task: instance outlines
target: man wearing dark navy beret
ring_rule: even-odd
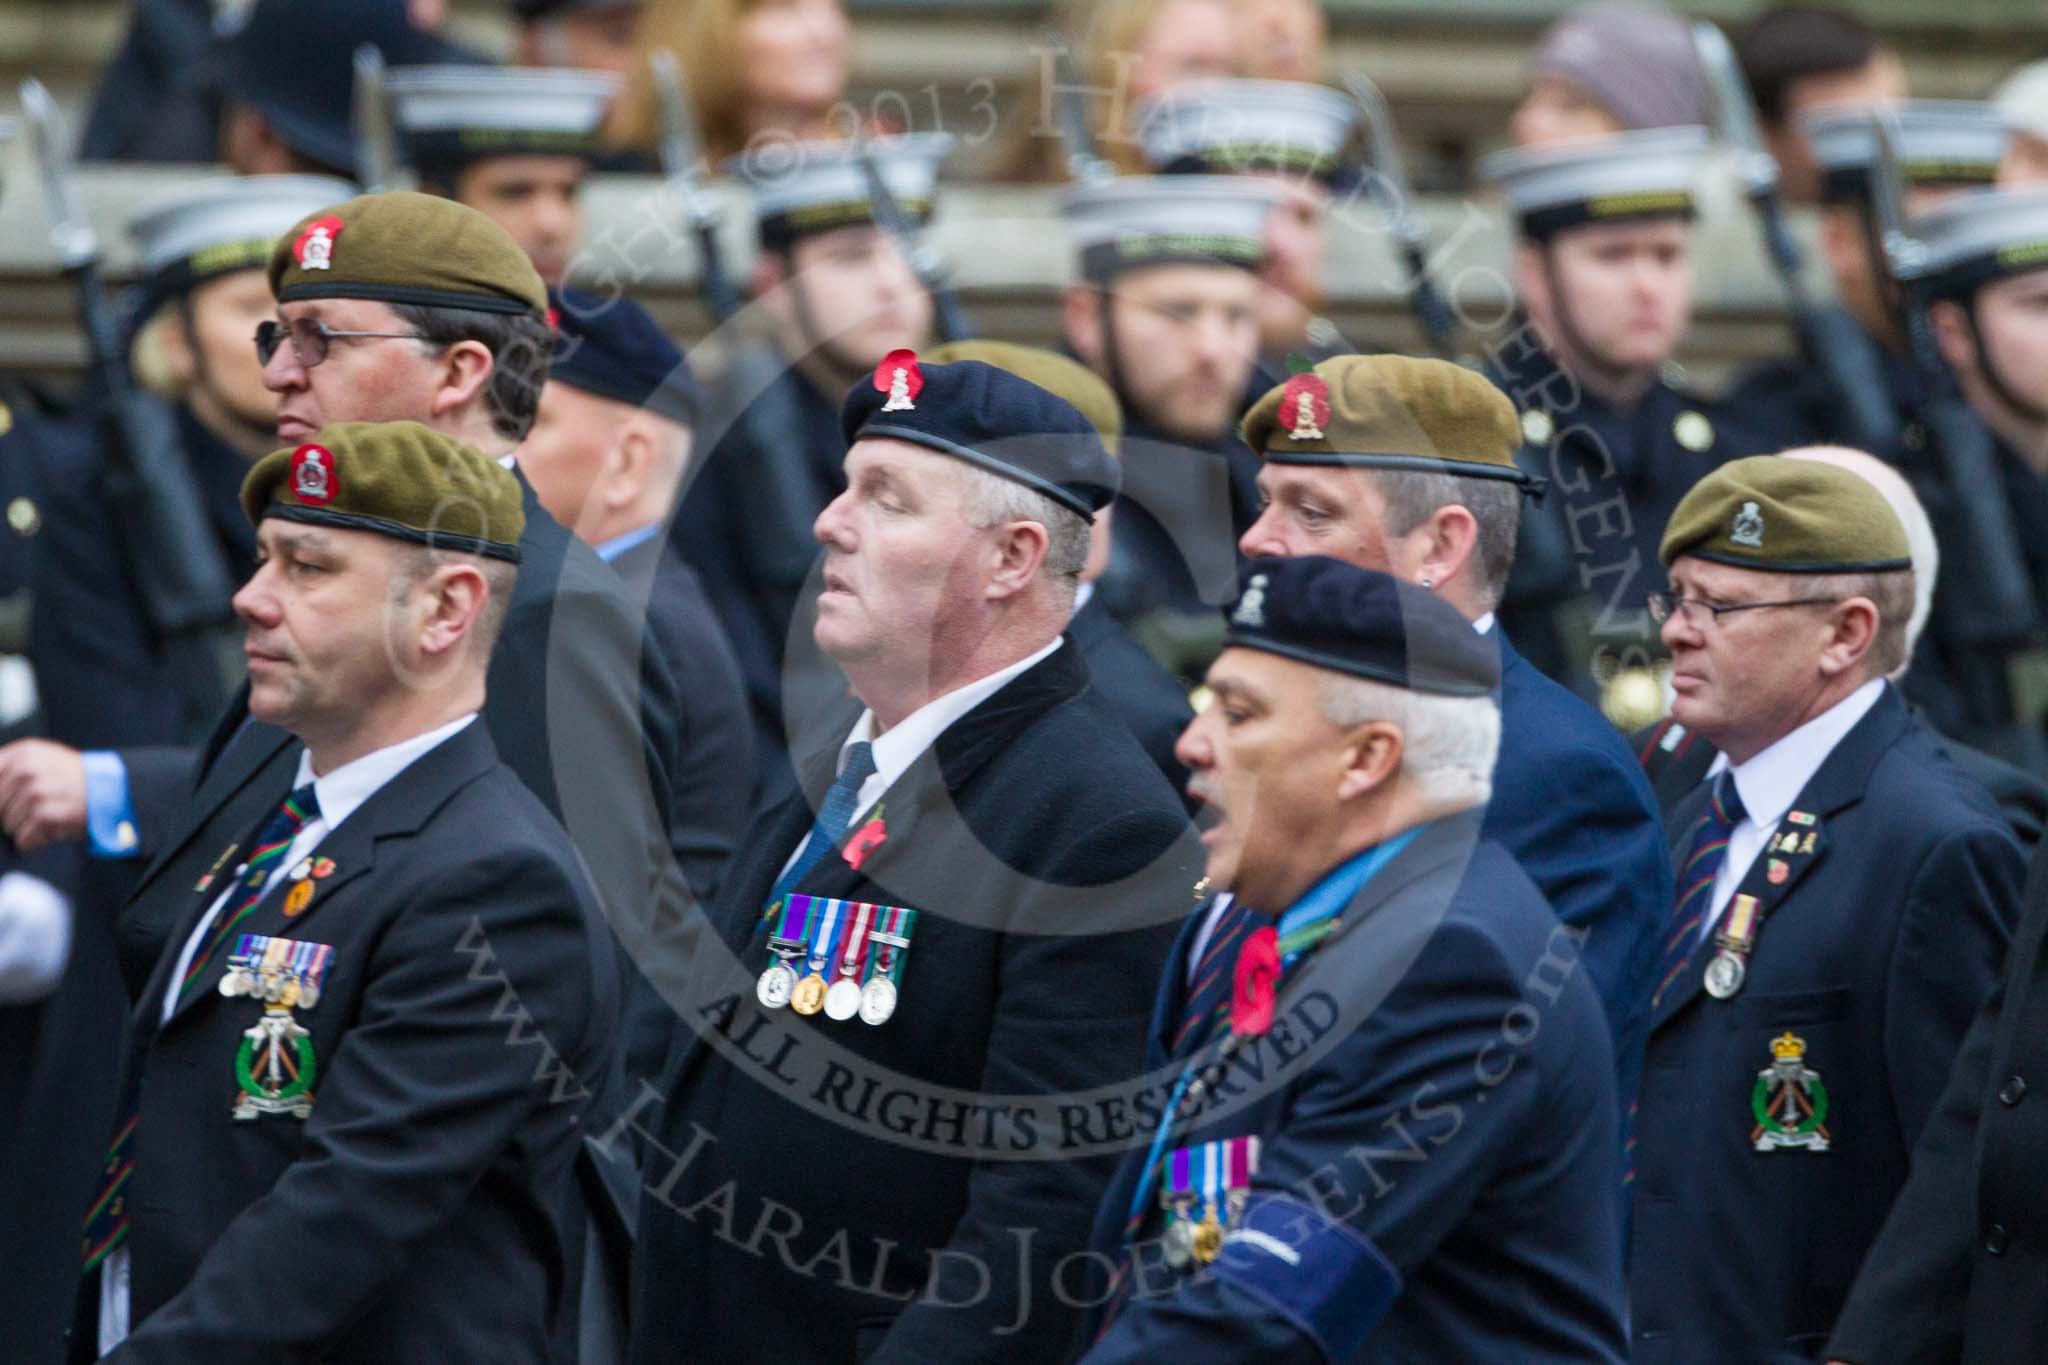
[[[1148,1070],[1174,1078],[1150,1137],[1125,1159],[1096,1218],[1095,1250],[1114,1270],[1089,1325],[1088,1365],[1165,1361],[1352,1362],[1602,1362],[1626,1360],[1619,1227],[1618,1117],[1611,1045],[1599,1002],[1540,890],[1482,826],[1500,732],[1497,650],[1439,597],[1386,575],[1321,556],[1251,560],[1208,683],[1215,698],[1180,741],[1194,792],[1219,818],[1204,834],[1210,879],[1235,898],[1219,921],[1194,916],[1168,963],[1149,1038]]]
[[[1153,985],[1200,869],[1179,800],[1100,694],[1064,630],[1088,549],[1090,518],[1116,494],[1117,468],[1078,409],[1027,380],[978,361],[926,365],[898,350],[852,390],[842,410],[848,488],[816,518],[825,556],[812,636],[864,707],[856,723],[798,766],[801,789],[766,807],[743,840],[718,908],[723,985],[692,1010],[666,1076],[666,1108],[643,1130],[653,1166],[640,1210],[634,1360],[1040,1361],[1060,1358],[1071,1347],[1079,1309],[1058,1267],[1081,1254],[1117,1145],[1096,1111],[1063,1125],[1060,1105],[1136,1076]],[[777,1250],[747,1240],[755,1226],[772,1230]]]

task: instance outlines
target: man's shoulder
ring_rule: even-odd
[[[1897,848],[1901,840],[1923,849],[1963,833],[1990,832],[2011,839],[2011,828],[1987,788],[1949,758],[1939,738],[1915,720],[1877,757],[1861,802],[1884,831],[1886,846]]]
[[[1547,790],[1571,789],[1586,799],[1603,796],[1613,799],[1625,791],[1629,800],[1653,812],[1656,804],[1642,769],[1621,733],[1590,705],[1525,660],[1519,660],[1503,674],[1501,700],[1502,735],[1495,787],[1515,788],[1518,779],[1540,773]]]

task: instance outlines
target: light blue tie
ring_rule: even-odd
[[[821,803],[806,841],[789,867],[777,880],[770,894],[766,911],[772,913],[819,860],[841,840],[853,816],[860,789],[876,770],[871,743],[861,740],[848,748],[843,766]]]

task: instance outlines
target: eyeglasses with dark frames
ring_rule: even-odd
[[[1717,624],[1721,617],[1728,614],[1759,609],[1837,603],[1843,600],[1837,597],[1812,597],[1755,602],[1717,603],[1698,598],[1685,598],[1669,592],[1654,592],[1647,595],[1648,609],[1652,622],[1660,626],[1675,615],[1684,615],[1689,623],[1699,624],[1698,611],[1710,612],[1712,622]]]
[[[309,369],[322,363],[327,357],[331,342],[336,339],[401,339],[428,340],[418,331],[395,332],[339,330],[330,327],[321,319],[301,317],[284,324],[274,320],[266,320],[258,324],[254,339],[260,363],[267,366],[288,336],[300,366]]]

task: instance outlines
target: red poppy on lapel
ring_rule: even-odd
[[[886,829],[882,816],[879,812],[873,816],[847,841],[842,855],[848,866],[857,871],[870,853],[886,841]]]
[[[1251,933],[1240,947],[1235,967],[1231,1020],[1232,1030],[1241,1035],[1262,1035],[1270,1027],[1274,1013],[1277,981],[1281,968],[1275,926],[1267,925]]]

